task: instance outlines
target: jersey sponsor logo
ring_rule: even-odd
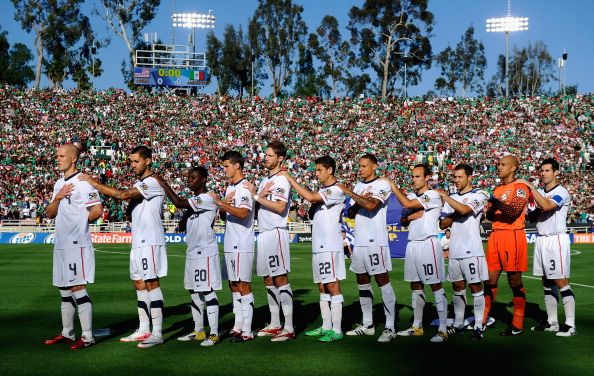
[[[35,238],[35,234],[33,233],[18,233],[10,239],[10,243],[13,244],[25,244],[32,243]]]
[[[55,234],[55,233],[50,234],[52,235],[47,236],[44,240],[44,244],[55,244],[56,239]]]
[[[503,193],[498,199],[498,200],[503,202],[507,201],[507,200],[511,193],[511,191],[507,191]]]

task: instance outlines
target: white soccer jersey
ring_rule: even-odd
[[[369,211],[363,208],[359,209],[355,218],[355,246],[361,246],[365,247],[372,246],[388,246],[388,237],[386,220],[387,210],[387,200],[391,193],[391,188],[388,182],[377,178],[368,182],[358,182],[354,189],[354,193],[363,196],[371,192],[373,198],[378,199],[381,203],[379,207],[374,211]]]
[[[250,192],[244,185],[245,179],[243,179],[235,184],[228,184],[226,191],[226,197],[233,193],[235,194],[233,206],[237,208],[245,208],[249,210],[249,214],[245,219],[241,219],[230,214],[227,214],[226,219],[224,246],[224,252],[254,252],[254,242],[253,213],[253,200]]]
[[[552,190],[548,191],[541,188],[537,190],[546,198],[555,202],[557,206],[555,210],[541,212],[538,218],[537,227],[538,234],[542,236],[547,236],[566,233],[566,224],[569,207],[571,201],[571,197],[568,191],[560,185],[556,185]]]
[[[258,192],[260,192],[271,180],[273,183],[272,193],[264,198],[273,201],[282,201],[287,203],[285,210],[280,215],[261,205],[258,214],[258,225],[260,232],[268,231],[277,228],[286,228],[290,204],[290,184],[286,178],[277,174],[275,174],[262,180],[259,185]]]
[[[212,227],[216,216],[218,207],[211,196],[206,193],[203,193],[197,196],[191,197],[188,201],[194,213],[188,219],[186,228],[187,232],[186,241],[188,247],[187,252],[187,257],[206,256],[213,256],[218,254],[218,246],[215,232]]]
[[[318,192],[323,199],[323,203],[317,204],[313,215],[312,236],[312,249],[313,253],[333,251],[343,251],[343,241],[340,218],[346,197],[343,191],[335,185],[323,187]]]
[[[453,223],[451,227],[451,233],[449,249],[449,258],[463,258],[475,256],[484,256],[484,252],[480,232],[480,220],[484,206],[490,196],[483,191],[478,189],[474,189],[463,194],[454,194],[450,196],[454,200],[472,208],[472,213],[464,217],[458,217]],[[455,212],[449,204],[445,203],[441,213],[446,216]]]
[[[132,212],[132,247],[138,247],[154,245],[165,245],[164,229],[161,221],[163,204],[165,196],[164,190],[155,178],[149,176],[136,182],[134,186],[142,193],[143,198],[132,200],[128,205],[134,205]]]
[[[410,241],[420,241],[437,236],[439,232],[438,221],[441,213],[442,203],[440,196],[435,190],[426,190],[423,194],[419,195],[412,193],[406,197],[410,200],[417,200],[423,205],[424,213],[421,218],[411,221],[408,228],[409,232],[408,239]]]
[[[55,183],[52,198],[52,202],[63,186],[70,183],[74,184],[74,189],[70,197],[62,199],[59,204],[55,225],[55,248],[60,249],[84,247],[91,246],[92,244],[88,221],[88,208],[100,203],[99,192],[88,183],[79,180],[78,176],[81,172],[77,172],[66,179],[62,178]]]

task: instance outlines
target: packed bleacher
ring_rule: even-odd
[[[394,178],[403,186],[409,186],[409,170],[416,162],[427,162],[434,170],[434,185],[450,188],[450,171],[456,163],[466,162],[476,169],[475,185],[488,189],[496,186],[495,163],[504,154],[514,154],[521,160],[521,177],[537,180],[539,162],[550,155],[562,163],[562,180],[573,196],[570,222],[585,223],[594,220],[594,173],[592,169],[594,122],[594,96],[548,97],[513,99],[494,98],[381,100],[369,98],[330,100],[296,98],[274,100],[221,98],[214,96],[185,97],[159,94],[131,94],[118,90],[98,92],[39,90],[23,90],[5,86],[0,88],[0,219],[43,219],[44,208],[51,198],[53,184],[59,177],[55,162],[55,149],[60,143],[73,142],[81,148],[80,169],[97,176],[105,183],[119,187],[130,187],[135,178],[127,166],[127,152],[140,143],[153,148],[155,169],[178,190],[185,188],[185,172],[188,167],[199,164],[210,168],[210,189],[222,191],[226,183],[218,158],[228,149],[238,150],[247,157],[246,173],[253,182],[266,174],[261,164],[267,140],[277,139],[286,143],[290,149],[286,168],[300,180],[315,188],[313,160],[328,153],[338,161],[338,179],[351,183],[356,182],[358,157],[369,152],[378,156],[383,174]],[[104,220],[123,221],[126,204],[108,200]],[[295,196],[291,219],[298,220],[306,218],[306,205]],[[174,207],[165,210],[166,219],[179,215]]]

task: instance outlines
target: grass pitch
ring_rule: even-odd
[[[175,375],[179,374],[236,375],[277,375],[444,374],[559,374],[594,374],[594,274],[594,245],[572,245],[572,284],[577,303],[577,337],[560,338],[551,333],[535,333],[528,329],[545,316],[542,290],[539,280],[526,273],[524,281],[528,300],[524,335],[510,338],[497,335],[511,320],[511,292],[503,275],[493,314],[498,321],[495,329],[489,330],[483,343],[472,342],[469,333],[453,337],[445,344],[433,344],[428,341],[436,330],[427,324],[437,316],[433,305],[428,303],[425,313],[425,337],[401,338],[386,344],[377,343],[376,339],[383,327],[379,327],[375,337],[346,337],[343,342],[325,344],[304,336],[303,331],[320,326],[318,288],[312,283],[310,243],[291,246],[293,272],[289,275],[294,295],[294,319],[298,336],[297,340],[285,343],[272,343],[266,338],[258,338],[250,343],[234,344],[226,340],[213,348],[201,348],[198,342],[182,343],[174,339],[194,329],[189,307],[189,295],[183,288],[184,245],[169,245],[169,276],[161,280],[165,298],[164,345],[142,350],[129,343],[119,343],[119,337],[131,332],[137,326],[136,295],[128,275],[129,245],[98,245],[96,255],[96,283],[89,288],[94,310],[94,328],[111,328],[112,335],[98,338],[97,346],[72,352],[67,345],[44,346],[43,340],[61,332],[59,293],[51,284],[52,249],[50,245],[0,245],[0,340],[0,368],[3,375],[35,375],[42,374],[69,375]],[[403,280],[403,260],[394,259],[391,276],[397,297],[397,324],[400,328],[409,327],[412,317],[409,286]],[[360,319],[357,287],[352,273],[348,272],[343,288],[345,301],[342,326],[345,330]],[[261,328],[269,318],[265,289],[260,279],[254,275],[255,311],[254,328]],[[220,330],[228,330],[233,323],[230,293],[225,288],[218,294],[221,307]],[[377,324],[384,322],[380,290],[375,286],[374,313]],[[427,300],[433,302],[433,295],[426,289]],[[559,305],[559,320],[563,321],[562,304]],[[450,301],[451,288],[446,284]],[[74,318],[79,335],[78,318]],[[472,304],[470,292],[467,299]]]

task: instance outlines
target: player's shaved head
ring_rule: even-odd
[[[508,155],[501,158],[501,161],[505,161],[505,162],[510,164],[517,169],[519,168],[519,163],[518,159],[514,156],[510,155]]]
[[[61,146],[65,152],[68,156],[75,156],[76,158],[76,160],[78,160],[80,155],[80,151],[78,147],[71,143],[69,143]]]

